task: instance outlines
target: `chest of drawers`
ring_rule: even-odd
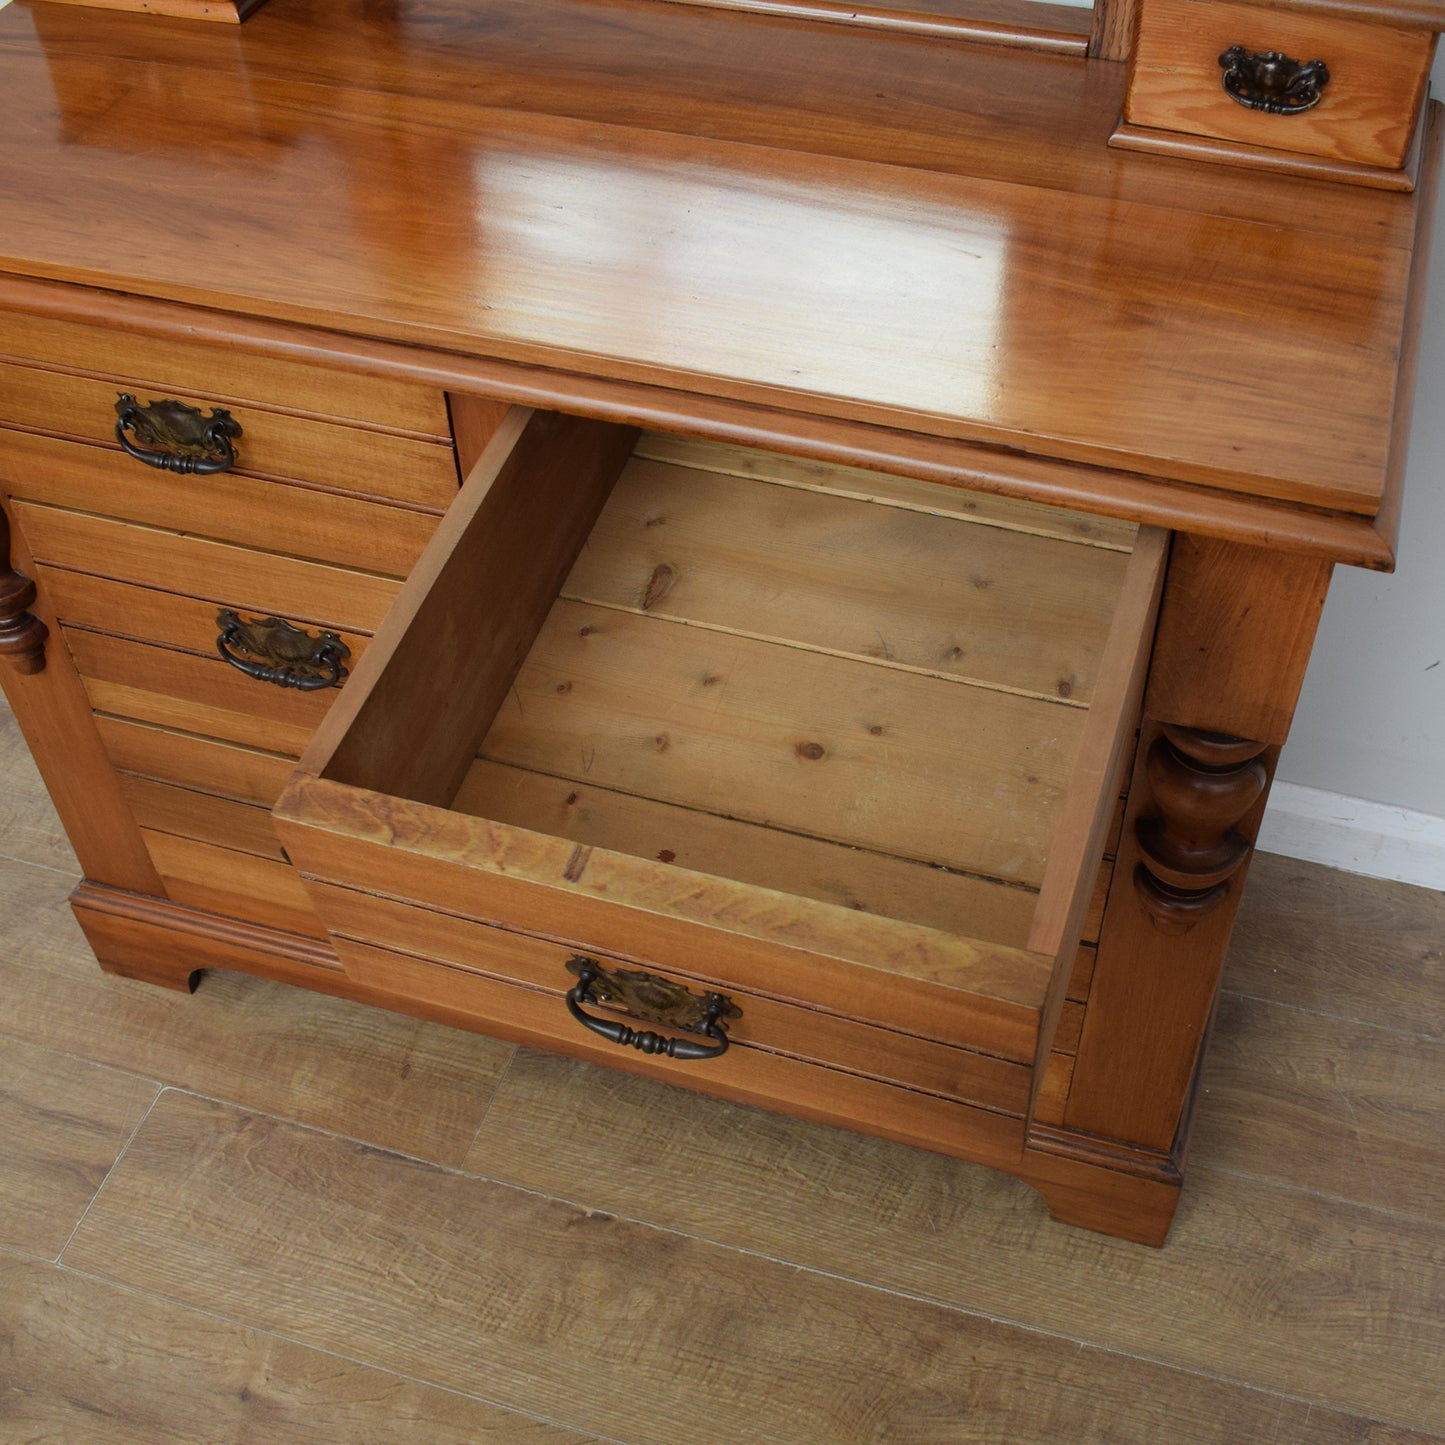
[[[1390,565],[1439,135],[1433,118],[1408,194],[1239,172],[1109,149],[1126,70],[1103,61],[932,45],[680,8],[568,3],[434,11],[425,34],[327,0],[274,0],[235,37],[128,17],[0,17],[0,81],[30,143],[0,142],[0,182],[19,204],[0,259],[0,488],[6,516],[0,635],[5,686],[84,865],[74,908],[105,969],[185,989],[207,968],[239,968],[988,1163],[1035,1184],[1060,1219],[1160,1243],[1179,1195],[1196,1072],[1254,835],[1334,564]],[[117,154],[144,145],[167,159],[104,186]],[[320,70],[296,75],[303,37]]]

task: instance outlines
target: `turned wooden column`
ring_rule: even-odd
[[[1144,753],[1144,771],[1152,805],[1149,815],[1136,818],[1135,831],[1140,857],[1132,878],[1144,906],[1162,931],[1184,933],[1222,904],[1229,895],[1231,881],[1240,872],[1251,850],[1251,843],[1238,829],[1268,787],[1269,775],[1262,757],[1266,745],[1251,739],[1164,724]]]
[[[132,892],[163,896],[164,890],[98,733],[87,694],[64,643],[58,621],[32,582],[36,569],[22,532],[0,504],[0,658],[0,683],[87,877]]]
[[[1033,1141],[1053,1154],[1111,1155],[1111,1166],[1161,1178],[1177,1177],[1198,1061],[1213,1009],[1225,954],[1279,748],[1288,732],[1331,572],[1331,563],[1183,534],[1175,538],[1151,669],[1125,821],[1061,1130],[1037,1130]]]
[[[44,644],[49,631],[44,623],[27,610],[36,600],[35,582],[11,566],[11,542],[9,516],[0,508],[0,656],[25,675],[39,673],[45,666]]]

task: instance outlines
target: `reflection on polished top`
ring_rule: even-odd
[[[579,0],[273,0],[241,29],[46,5],[0,11],[0,272],[90,284],[340,332],[830,416],[1370,517],[1400,461],[1396,389],[1417,210],[1428,215],[1431,186],[1406,196],[1112,151],[1104,143],[1120,111],[1121,65],[933,43],[677,6]]]

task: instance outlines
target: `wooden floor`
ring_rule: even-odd
[[[8,715],[0,712],[0,1114],[0,1442],[213,1442],[524,1442],[904,1442],[1205,1442],[1405,1445],[1445,1428],[1445,895],[1358,879],[1278,858],[1260,858],[1239,927],[1197,1130],[1191,1181],[1170,1244],[1161,1253],[1052,1225],[1031,1190],[985,1171],[237,976],[212,975],[192,999],[101,975],[63,904],[75,869]]]

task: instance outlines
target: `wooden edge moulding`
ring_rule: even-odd
[[[478,357],[420,351],[412,346],[231,313],[207,312],[166,300],[109,295],[106,307],[116,326],[158,338],[191,338],[202,315],[220,344],[260,359],[324,366],[366,378],[396,377],[467,397],[471,403],[489,399],[488,426],[515,404],[572,413],[867,469],[1168,529],[1233,539],[1385,572],[1394,568],[1398,509],[1392,505],[1376,517],[1292,505],[1139,474],[1018,453],[998,456],[988,447],[951,438],[691,393]],[[83,321],[91,316],[87,300],[75,288],[32,278],[0,275],[0,306],[56,320]],[[1415,314],[1405,339],[1407,356],[1418,350],[1419,314]],[[1403,481],[1403,445],[1390,475],[1396,492]],[[1432,158],[1439,156],[1444,115],[1433,128]],[[1428,246],[1429,212],[1422,209],[1418,234]],[[1408,420],[1410,387],[1400,391],[1401,420]],[[456,421],[459,446],[469,422],[470,411]]]

